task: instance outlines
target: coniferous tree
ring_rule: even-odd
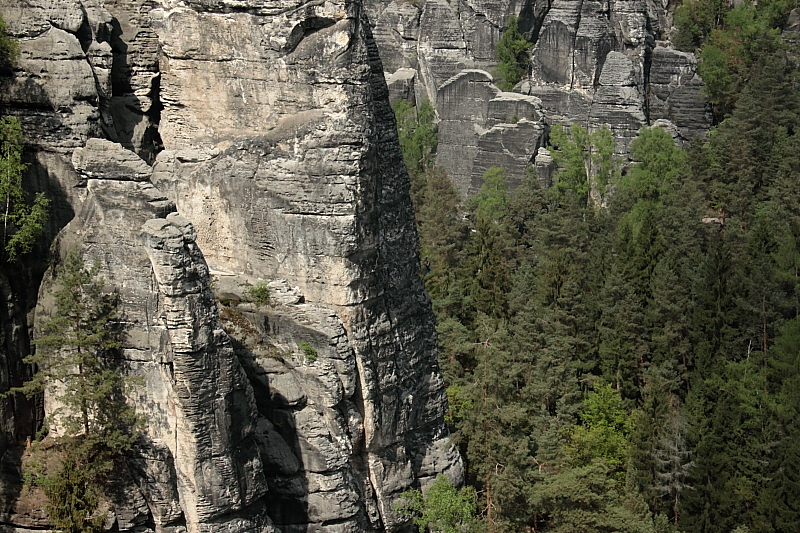
[[[520,33],[518,28],[519,20],[517,16],[511,15],[507,22],[507,28],[502,34],[496,46],[496,54],[499,63],[492,72],[497,79],[496,84],[502,91],[511,91],[527,72],[527,68],[530,60],[526,51],[532,46]]]
[[[54,526],[64,533],[99,533],[104,531],[105,514],[96,514],[100,497],[95,477],[96,473],[80,461],[76,452],[68,449],[64,454],[59,467],[57,471],[38,480],[48,501],[46,508],[48,515]]]
[[[1,15],[0,17],[0,74],[5,74],[5,72],[11,70],[16,63],[19,51],[17,41],[9,35],[7,29],[7,25]]]
[[[88,533],[102,530],[105,516],[95,514],[105,478],[120,455],[129,449],[135,440],[142,421],[125,401],[124,393],[135,381],[122,375],[117,358],[120,344],[115,295],[104,293],[102,281],[97,279],[97,265],[87,269],[78,253],[70,253],[55,272],[54,310],[52,316],[41,326],[41,334],[35,342],[37,351],[23,360],[36,368],[33,378],[22,386],[10,389],[10,393],[23,393],[29,396],[42,393],[51,394],[59,407],[48,415],[64,433],[53,449],[58,451],[61,462],[53,472],[33,472],[31,482],[41,487],[48,499],[47,509],[49,517],[57,528],[72,533]],[[36,454],[46,452],[34,447]]]
[[[108,450],[116,454],[129,448],[135,438],[139,420],[133,409],[124,403],[124,391],[134,383],[125,377],[118,365],[117,354],[120,344],[116,310],[116,295],[104,293],[102,281],[97,279],[97,265],[87,269],[80,255],[71,252],[57,270],[55,278],[58,288],[54,293],[55,307],[52,317],[43,324],[39,338],[35,342],[37,351],[25,359],[26,364],[35,365],[37,370],[32,380],[9,392],[32,395],[44,392],[52,393],[61,406],[57,412],[51,414],[69,435],[80,436],[87,447]]]

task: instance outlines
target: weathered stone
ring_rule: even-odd
[[[91,178],[102,175],[105,179],[143,181],[149,180],[152,170],[142,159],[132,152],[123,148],[122,145],[101,139],[89,139],[84,147],[75,149],[72,156],[72,163],[75,169],[85,178]]]
[[[140,439],[129,456],[128,461],[133,477],[147,502],[153,521],[159,526],[164,526],[180,520],[183,514],[180,504],[177,488],[177,474],[175,468],[175,460],[170,450],[163,442]]]
[[[267,490],[255,436],[256,408],[249,384],[233,353],[229,340],[216,321],[216,308],[208,288],[209,282],[207,267],[195,243],[194,230],[185,218],[173,214],[164,219],[152,219],[143,224],[143,237],[163,301],[163,319],[169,334],[172,354],[173,396],[176,408],[175,438],[167,443],[177,460],[178,489],[184,514],[188,522],[201,529],[204,522],[211,531],[221,526],[220,517],[255,504]],[[216,424],[208,424],[209,414]]]
[[[683,139],[688,141],[699,135],[704,135],[712,123],[710,108],[703,95],[703,82],[696,72],[697,61],[693,54],[682,52],[658,45],[652,52],[650,74],[650,96],[649,100],[650,118],[653,122],[659,119],[667,119],[676,125]]]
[[[160,531],[220,532],[273,531],[269,515],[313,531],[332,521],[340,531],[395,529],[404,523],[390,511],[394,496],[416,483],[415,464],[404,458],[401,469],[389,465],[399,448],[416,457],[444,431],[445,388],[436,366],[437,346],[430,305],[419,276],[413,216],[381,63],[360,4],[332,0],[306,5],[279,0],[201,0],[182,2],[150,0],[52,0],[25,11],[20,0],[0,0],[14,34],[22,37],[19,72],[3,81],[2,109],[21,118],[37,164],[30,175],[60,182],[64,221],[75,215],[60,237],[59,254],[77,249],[98,266],[109,289],[119,289],[126,333],[122,351],[131,372],[143,376],[144,386],[129,399],[148,418],[143,443],[133,450],[134,477],[142,495],[112,511],[118,527],[132,531],[154,524]],[[221,328],[202,247],[216,272],[268,282],[273,305],[241,304],[242,326],[257,332],[233,342]],[[225,293],[241,298],[242,286],[225,288]],[[301,341],[314,347],[316,357],[300,346]],[[43,307],[51,284],[43,285]]]
[[[264,418],[260,418],[258,425],[258,432],[259,448],[261,452],[261,456],[265,463],[265,466],[270,473],[277,471],[280,475],[294,475],[299,471],[301,466],[299,461],[290,447],[279,433],[275,431],[274,427],[270,421]]]
[[[420,2],[412,2],[408,0],[393,0],[387,5],[382,5],[378,2],[365,2],[368,7],[370,19],[374,26],[373,34],[380,47],[382,63],[387,72],[394,73],[403,68],[417,68],[417,49],[421,10],[419,6]]]
[[[427,0],[424,5],[420,21],[420,32],[418,48],[418,68],[424,93],[427,99],[433,102],[437,102],[437,93],[442,85],[449,79],[464,69],[468,69],[474,66],[467,53],[467,47],[462,30],[458,21],[457,4],[452,4],[444,0]]]
[[[409,68],[400,68],[392,74],[386,74],[386,81],[389,92],[389,98],[390,102],[400,99],[406,100],[413,103],[415,102],[415,83],[417,74],[416,70]]]
[[[539,185],[543,188],[549,188],[553,183],[553,179],[555,175],[555,164],[550,153],[546,148],[543,147],[538,149],[534,162],[534,168]]]
[[[492,77],[484,71],[467,70],[454,77],[441,87],[438,98],[439,114],[439,147],[437,151],[437,163],[447,169],[449,178],[457,186],[464,197],[478,192],[483,181],[483,175],[489,167],[504,167],[510,186],[515,187],[523,178],[525,168],[544,141],[546,126],[543,120],[541,102],[538,98],[514,93],[501,92],[492,82]]]
[[[702,80],[694,78],[695,58],[655,43],[670,36],[672,7],[668,1],[642,0],[555,0],[551,2],[488,0],[460,0],[451,2],[427,1],[423,6],[416,34],[406,29],[402,36],[404,54],[416,42],[417,52],[416,100],[433,100],[439,117],[440,151],[437,160],[463,194],[476,192],[483,171],[492,166],[505,166],[515,176],[526,165],[542,142],[535,139],[539,131],[523,132],[524,128],[506,125],[486,134],[479,151],[471,132],[489,130],[480,117],[483,104],[471,97],[454,105],[452,82],[473,69],[490,70],[496,65],[495,46],[510,14],[519,15],[519,29],[532,43],[529,76],[513,90],[539,99],[546,124],[579,124],[592,131],[609,126],[617,143],[616,155],[626,158],[629,144],[640,127],[665,117],[676,124],[686,139],[702,134],[711,124],[707,106],[701,94]],[[369,10],[377,15],[376,38],[379,48],[392,58],[399,58],[398,33],[394,28],[398,6],[371,0]],[[394,88],[393,98],[408,98],[409,87],[395,80],[395,61],[386,73]],[[682,80],[669,74],[688,67],[692,75]],[[453,119],[456,105],[458,119]],[[383,19],[392,23],[382,26]],[[526,135],[534,138],[525,142]]]
[[[614,138],[617,142],[616,147],[617,154],[623,156],[627,155],[629,143],[638,133],[642,125],[646,123],[646,118],[644,106],[644,99],[639,91],[633,63],[628,57],[619,52],[610,52],[606,57],[599,78],[599,85],[595,91],[591,107],[589,111],[588,126],[589,131],[595,131],[604,127],[609,128]]]
[[[63,152],[82,146],[89,137],[98,136],[100,132],[99,122],[100,114],[96,106],[98,96],[91,67],[76,36],[56,27],[51,27],[31,38],[19,40],[20,55],[19,60],[20,73],[13,77],[0,77],[0,105],[4,106],[21,121],[25,138],[39,148]],[[20,30],[10,21],[10,31],[16,35]]]

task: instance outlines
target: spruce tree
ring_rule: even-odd
[[[102,280],[97,279],[98,266],[86,267],[80,255],[71,252],[56,271],[55,309],[51,317],[41,327],[41,333],[35,341],[36,352],[25,358],[25,363],[35,365],[36,371],[32,379],[20,387],[11,389],[10,393],[23,393],[30,396],[44,392],[54,394],[56,401],[61,405],[56,413],[50,413],[69,435],[79,437],[92,454],[107,450],[115,454],[128,449],[133,442],[140,421],[133,408],[125,404],[124,393],[135,382],[124,376],[119,365],[120,331],[116,313],[117,295],[105,293]]]

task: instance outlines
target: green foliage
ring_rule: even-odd
[[[244,301],[255,303],[259,305],[269,305],[270,303],[269,288],[267,282],[260,282],[248,287],[243,294]]]
[[[609,468],[605,462],[597,460],[589,464],[575,468],[558,471],[547,480],[537,492],[535,503],[547,518],[546,523],[546,531],[558,533],[584,532],[582,531],[617,533],[621,532],[640,533],[653,533],[655,529],[652,517],[645,506],[639,501],[636,495],[626,494],[623,488],[609,474]]]
[[[456,261],[465,237],[466,228],[460,209],[460,195],[443,170],[435,166],[425,173],[423,187],[419,194],[420,201],[414,204],[418,206],[417,217],[421,255],[432,262],[432,270],[426,278],[426,286],[431,294],[441,294],[447,291],[451,280],[452,269]]]
[[[761,533],[799,530],[800,510],[795,496],[800,488],[800,434],[797,429],[800,289],[800,106],[793,73],[780,53],[767,53],[756,44],[747,77],[734,82],[737,104],[724,121],[684,153],[662,129],[644,129],[630,147],[634,161],[625,176],[619,176],[609,131],[594,139],[584,129],[553,128],[554,154],[560,166],[557,186],[545,191],[529,176],[513,192],[504,188],[501,169],[492,169],[481,192],[467,203],[465,217],[444,175],[426,172],[419,190],[430,211],[417,210],[422,249],[436,259],[425,281],[432,298],[449,401],[451,436],[465,458],[467,481],[480,495],[477,504],[488,532],[619,531],[726,533],[738,528]],[[722,19],[706,33],[728,29],[727,6]],[[775,3],[755,5],[757,13]]]
[[[57,529],[65,533],[99,533],[104,531],[105,514],[96,514],[100,496],[94,470],[85,464],[81,464],[77,452],[66,447],[58,469],[54,473],[45,475],[38,479],[38,484],[42,489],[48,501],[45,509],[50,520]]]
[[[51,415],[56,417],[69,434],[82,436],[84,445],[95,450],[99,457],[107,451],[113,455],[126,451],[135,439],[142,421],[132,408],[125,404],[124,393],[137,382],[125,377],[119,367],[118,352],[120,345],[120,332],[116,315],[117,295],[104,293],[102,280],[97,280],[97,265],[87,269],[80,255],[71,252],[56,271],[55,279],[59,288],[54,292],[55,306],[53,314],[41,327],[41,334],[35,342],[37,351],[24,359],[26,364],[36,365],[38,370],[32,379],[20,387],[10,389],[9,393],[22,393],[29,397],[47,390],[55,395],[62,407]]]
[[[0,73],[2,73],[9,70],[15,66],[19,52],[19,49],[16,40],[9,36],[6,23],[1,16],[0,19]]]
[[[638,200],[655,200],[667,196],[674,186],[678,176],[685,163],[685,154],[680,148],[676,147],[671,135],[661,128],[644,128],[631,144],[630,149],[631,159],[636,163],[630,170],[628,174],[620,179],[621,194],[630,194]]]
[[[690,51],[700,50],[698,71],[706,84],[706,90],[714,108],[715,115],[720,120],[729,114],[735,108],[739,93],[753,75],[751,69],[758,66],[763,56],[777,52],[788,45],[780,40],[781,31],[786,22],[786,16],[792,8],[798,5],[795,0],[774,0],[737,2],[733,4],[719,0],[687,0],[675,11],[675,25],[679,29],[674,41],[678,48]]]
[[[476,495],[474,489],[467,487],[456,489],[450,481],[440,473],[424,495],[418,490],[405,491],[401,496],[403,503],[395,506],[395,511],[406,517],[413,517],[414,524],[418,526],[420,533],[428,531],[440,533],[478,533],[482,531],[481,523],[476,517]]]
[[[97,279],[97,265],[87,268],[79,254],[71,253],[55,271],[54,311],[41,327],[35,353],[25,358],[25,363],[35,365],[37,371],[32,379],[20,387],[12,388],[10,394],[21,393],[30,396],[45,392],[53,395],[60,407],[48,415],[71,436],[63,438],[47,452],[37,446],[33,454],[44,457],[39,461],[33,460],[34,467],[26,471],[26,481],[40,487],[48,499],[46,508],[49,518],[57,528],[65,532],[90,533],[102,531],[105,516],[96,514],[102,485],[118,457],[130,448],[137,437],[143,421],[125,401],[125,393],[139,381],[124,376],[119,363],[120,331],[116,312],[118,296],[104,292],[102,281]],[[45,470],[34,466],[55,450],[57,461]]]
[[[421,193],[425,183],[425,175],[434,165],[436,147],[438,143],[438,136],[435,125],[435,111],[432,104],[429,100],[425,100],[416,108],[407,101],[398,98],[392,105],[397,123],[398,135],[405,165],[408,170],[411,181],[411,194],[415,207],[419,210],[422,198]]]
[[[576,195],[584,206],[591,201],[596,205],[604,205],[609,184],[617,179],[619,165],[614,156],[614,143],[609,129],[605,127],[590,135],[581,125],[574,124],[566,131],[561,124],[556,124],[552,129],[550,135],[551,146],[549,148],[558,167],[554,186],[559,193]]]
[[[312,347],[309,343],[305,341],[301,341],[298,346],[303,352],[306,358],[311,361],[316,361],[318,353],[316,349]]]
[[[506,213],[507,205],[507,190],[505,171],[502,167],[490,167],[483,176],[484,181],[481,187],[479,194],[470,200],[469,204],[470,210],[474,212],[477,221],[489,224],[498,224],[502,219]]]
[[[22,160],[22,134],[20,125],[17,119],[10,117],[3,117],[0,121],[0,194],[3,222],[3,240],[5,260],[12,261],[22,254],[28,253],[42,233],[48,216],[48,209],[50,202],[42,193],[38,193],[30,204],[26,202],[26,195],[22,185],[22,174],[26,167]]]
[[[565,451],[574,466],[586,466],[596,459],[602,460],[613,471],[623,472],[626,468],[629,451],[628,436],[632,429],[632,420],[629,413],[624,407],[620,395],[608,384],[595,387],[595,391],[589,394],[580,415],[582,425],[575,426],[571,429]]]
[[[496,84],[502,91],[510,91],[522,78],[526,74],[530,59],[526,51],[532,46],[522,35],[519,31],[519,18],[513,14],[507,21],[507,28],[502,34],[497,44],[496,53],[499,64],[491,71],[496,80]]]
[[[674,19],[674,25],[678,32],[673,38],[673,42],[677,49],[687,51],[695,51],[707,40],[712,30],[716,29],[723,22],[724,14],[728,6],[728,2],[723,0],[686,0],[675,10]]]
[[[0,203],[3,223],[2,250],[2,261],[14,261],[20,255],[29,253],[43,232],[45,223],[48,217],[49,200],[40,192],[32,199],[27,198],[22,183],[22,176],[26,166],[22,161],[22,131],[19,121],[12,117],[1,117],[0,122]],[[7,34],[5,21],[0,17],[0,74],[14,66],[18,53],[17,42]]]

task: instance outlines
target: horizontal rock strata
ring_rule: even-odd
[[[21,56],[14,76],[2,78],[2,110],[21,118],[32,162],[27,175],[56,198],[53,224],[61,228],[57,253],[78,250],[98,265],[108,287],[120,291],[126,334],[123,351],[130,372],[143,376],[145,385],[130,399],[147,418],[148,429],[131,454],[111,519],[120,531],[208,532],[335,531],[393,531],[409,527],[392,509],[398,495],[409,488],[425,486],[441,472],[460,483],[464,470],[442,422],[447,400],[437,362],[437,342],[429,300],[418,275],[417,236],[382,65],[360,3],[329,1],[310,4],[261,0],[54,0],[35,3],[1,0],[0,7],[12,33],[20,39]],[[219,319],[209,273],[220,279],[273,280],[276,311],[238,310],[255,329],[244,334],[224,315]],[[239,285],[216,293],[223,300],[244,298]],[[299,342],[313,346],[317,356],[309,359]],[[44,303],[51,288],[47,281],[40,292]]]
[[[476,150],[476,139],[466,140],[485,130],[482,113],[494,95],[487,91],[482,99],[472,96],[457,105],[459,120],[453,120],[452,84],[472,70],[491,72],[496,65],[495,48],[511,14],[519,16],[519,29],[531,43],[529,73],[514,91],[540,100],[543,124],[548,127],[558,123],[582,125],[591,132],[607,126],[615,137],[617,155],[626,160],[629,144],[642,126],[669,119],[680,132],[679,143],[704,134],[711,124],[710,110],[702,95],[702,81],[697,74],[695,56],[672,49],[668,42],[674,5],[643,0],[614,0],[608,3],[594,0],[513,1],[439,0],[405,3],[371,0],[368,4],[379,49],[385,57],[386,76],[393,88],[393,97],[412,101],[431,100],[436,105],[441,146],[436,158],[463,194],[473,194],[481,184],[480,170],[502,163],[512,183],[519,183],[528,163],[535,164],[537,150],[544,142],[537,127],[526,133],[521,127],[503,130],[504,139],[510,133],[514,141],[486,140],[486,150]],[[409,89],[411,77],[405,74],[401,84],[397,75],[399,67],[413,70],[414,91]],[[491,156],[500,151],[504,156]]]

